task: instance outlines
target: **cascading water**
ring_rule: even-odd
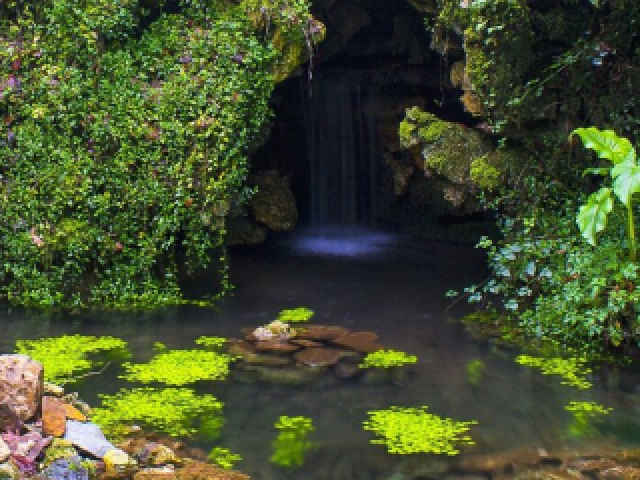
[[[371,102],[371,87],[367,88],[336,72],[317,72],[313,81],[311,96],[306,84],[307,142],[310,182],[309,201],[311,226],[375,226],[377,220],[376,195],[378,188],[380,162],[377,157],[375,131],[375,118],[365,106]]]

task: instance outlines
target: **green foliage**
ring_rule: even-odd
[[[41,363],[44,369],[44,377],[47,381],[61,385],[75,380],[73,376],[85,373],[93,367],[101,366],[101,362],[89,359],[89,355],[99,352],[110,352],[121,357],[128,357],[127,345],[125,341],[112,337],[105,336],[101,337],[77,335],[64,336],[34,340],[17,340],[16,345],[16,352],[27,355]]]
[[[180,3],[179,11],[171,14],[162,1],[147,9],[146,2],[90,0],[86,1],[41,0],[15,3],[12,9],[0,6],[0,165],[0,292],[10,303],[38,307],[150,307],[184,302],[177,277],[219,262],[222,278],[221,293],[228,287],[224,254],[225,218],[232,207],[244,203],[250,193],[244,184],[248,169],[247,152],[269,116],[268,100],[274,85],[273,75],[282,52],[274,43],[274,32],[281,32],[281,46],[305,45],[310,41],[308,4],[303,1],[281,1],[259,14],[263,23],[255,23],[251,4],[232,5],[208,0]]]
[[[285,467],[292,468],[301,467],[304,463],[305,457],[309,450],[313,447],[313,443],[307,438],[309,433],[314,430],[312,419],[307,417],[299,416],[281,416],[275,424],[278,434],[272,445],[273,452],[270,458],[270,462]]]
[[[613,409],[593,402],[583,401],[572,401],[564,408],[572,414],[572,421],[567,428],[570,435],[578,437],[582,437],[593,434],[597,432],[594,423],[603,415],[609,414]]]
[[[411,408],[393,406],[385,410],[376,410],[368,412],[370,419],[364,422],[364,429],[373,432],[383,438],[371,440],[371,443],[386,445],[388,452],[394,454],[433,453],[440,454],[455,455],[459,453],[457,445],[469,445],[474,443],[470,437],[465,434],[476,421],[460,422],[446,418],[442,418],[427,412],[427,407]]]
[[[172,350],[155,356],[148,364],[123,364],[127,372],[121,377],[131,381],[136,381],[144,383],[159,382],[167,384],[180,386],[202,380],[223,380],[228,376],[230,363],[234,360],[233,356],[219,352],[196,350]]]
[[[612,408],[603,406],[594,402],[580,401],[572,401],[564,408],[568,411],[581,414],[607,414],[611,412]]]
[[[106,434],[114,438],[118,438],[126,434],[131,424],[138,424],[158,432],[165,433],[172,436],[188,436],[198,432],[197,423],[198,418],[216,418],[219,426],[223,423],[221,415],[222,404],[214,396],[198,394],[189,389],[179,388],[154,389],[150,388],[139,388],[137,389],[123,389],[113,395],[100,395],[103,406],[92,409],[91,419],[100,426]]]
[[[219,466],[225,469],[231,469],[236,462],[242,460],[242,456],[238,454],[232,453],[229,449],[221,447],[214,447],[210,452],[208,456],[209,460]]]
[[[306,307],[299,307],[292,309],[287,309],[280,311],[278,315],[277,320],[283,323],[299,323],[308,321],[314,314],[313,310]]]
[[[593,385],[587,380],[584,377],[590,373],[591,369],[586,366],[586,357],[554,358],[536,357],[528,355],[519,355],[515,360],[519,364],[537,368],[545,375],[556,375],[562,377],[562,384],[573,386],[583,390],[589,388]]]
[[[636,156],[636,152],[628,139],[619,137],[611,130],[601,131],[594,127],[576,129],[572,133],[580,136],[585,147],[594,151],[599,157],[610,160],[612,164],[611,169],[588,169],[585,173],[609,174],[613,182],[613,189],[604,186],[590,196],[586,205],[581,207],[577,219],[580,230],[590,244],[595,245],[595,234],[605,229],[607,215],[612,211],[613,203],[611,196],[611,190],[625,207],[627,211],[627,238],[629,243],[630,257],[631,262],[636,262],[636,242],[632,198],[634,194],[640,192],[640,168]]]
[[[486,365],[479,359],[474,359],[466,365],[467,378],[468,378],[470,384],[477,386],[479,385],[481,380],[485,373],[486,369]]]
[[[397,367],[410,364],[415,364],[417,361],[417,356],[409,354],[405,352],[388,349],[386,350],[380,350],[369,353],[363,358],[363,363],[359,365],[359,368],[368,368],[372,367],[381,368],[386,368]]]

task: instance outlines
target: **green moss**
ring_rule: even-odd
[[[242,456],[238,454],[232,453],[229,449],[221,447],[214,447],[210,452],[208,456],[209,460],[222,468],[227,469],[231,469],[236,462],[242,460]]]
[[[382,438],[372,440],[371,443],[385,445],[389,453],[396,454],[431,453],[454,455],[458,453],[457,446],[474,443],[470,437],[465,434],[476,421],[460,422],[427,413],[427,407],[411,408],[393,406],[385,410],[376,410],[368,412],[370,419],[364,422],[364,429],[375,433]]]
[[[474,359],[466,365],[467,378],[468,378],[470,384],[477,386],[479,385],[481,380],[484,375],[486,369],[486,365],[482,361],[478,359]]]
[[[295,468],[303,465],[307,453],[313,447],[313,443],[307,438],[309,433],[314,430],[312,419],[307,417],[299,416],[281,416],[276,423],[275,427],[279,432],[272,445],[273,452],[270,458],[271,462],[284,467]]]
[[[380,350],[373,352],[367,354],[363,360],[363,363],[359,365],[359,368],[371,368],[369,367],[385,368],[396,367],[416,363],[418,358],[414,355],[411,355],[405,352],[386,349],[388,350]]]
[[[193,350],[174,350],[164,353],[158,354],[147,364],[124,364],[127,373],[121,377],[131,381],[138,381],[144,383],[159,382],[171,385],[183,385],[202,380],[224,380],[229,373],[229,365],[236,358],[230,355],[211,351]]]
[[[35,340],[20,340],[16,342],[16,352],[30,356],[42,364],[44,368],[44,377],[46,381],[58,384],[63,384],[75,381],[71,376],[85,373],[93,367],[99,366],[101,362],[89,359],[89,355],[99,352],[110,352],[121,357],[128,357],[127,344],[124,340],[106,336],[102,337],[76,335],[69,335],[60,337],[46,338]]]
[[[417,136],[414,135],[416,128],[416,126],[410,121],[406,119],[400,123],[399,128],[399,134],[400,146],[403,148],[409,148],[418,144],[419,140]]]
[[[309,320],[314,314],[313,310],[306,307],[298,307],[298,308],[282,310],[278,315],[277,320],[283,323],[296,323],[305,322]]]
[[[489,190],[496,188],[500,186],[503,174],[499,169],[489,163],[487,154],[477,158],[471,163],[470,170],[470,176],[472,181],[481,188]]]
[[[131,425],[136,424],[173,436],[188,436],[197,432],[197,419],[202,418],[216,418],[218,426],[223,424],[220,414],[223,404],[212,395],[202,394],[197,394],[192,390],[184,388],[168,388],[162,389],[140,388],[131,390],[124,389],[113,395],[100,395],[102,402],[102,406],[93,409],[91,417],[94,422],[101,426],[104,432],[111,437],[118,438],[127,433]]]
[[[590,368],[586,366],[587,359],[583,357],[560,358],[560,357],[547,358],[543,357],[536,357],[528,355],[520,355],[515,359],[518,364],[539,368],[544,375],[556,375],[562,377],[562,384],[573,386],[583,390],[589,388],[593,385],[583,377],[587,375],[591,372]]]

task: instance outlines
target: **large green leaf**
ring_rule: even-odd
[[[601,158],[605,158],[610,160],[615,164],[626,162],[630,162],[635,164],[636,155],[635,150],[629,140],[625,138],[617,136],[612,130],[600,130],[594,127],[575,129],[569,136],[578,135],[581,139],[585,148],[591,149]]]
[[[623,204],[628,207],[630,204],[632,195],[635,193],[640,192],[640,167],[634,163],[630,162],[624,162],[616,165],[612,168],[611,174],[614,179],[613,188],[614,192]]]
[[[583,236],[591,245],[595,245],[596,241],[595,238],[597,233],[603,231],[606,226],[607,215],[612,211],[613,205],[612,190],[606,186],[596,192],[590,195],[585,205],[581,206],[578,214],[576,218],[578,226]]]

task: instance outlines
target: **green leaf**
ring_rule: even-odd
[[[613,188],[614,192],[623,204],[628,207],[630,204],[632,195],[640,191],[640,167],[634,163],[630,162],[616,164],[612,169],[611,174],[614,179]]]
[[[578,214],[576,218],[577,223],[582,235],[592,245],[596,244],[595,238],[597,233],[603,231],[606,226],[607,215],[612,211],[613,205],[613,199],[611,195],[611,188],[604,187],[590,195],[585,205],[581,206]]]
[[[595,127],[575,129],[569,136],[578,135],[581,139],[585,148],[591,149],[601,158],[605,158],[610,160],[615,164],[628,161],[634,163],[636,155],[635,150],[629,140],[625,138],[617,136],[612,130],[600,130]]]

